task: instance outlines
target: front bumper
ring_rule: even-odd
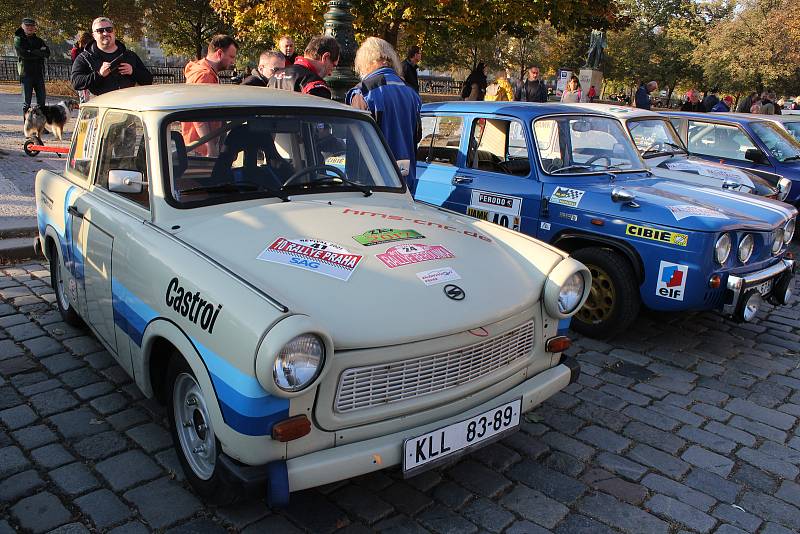
[[[741,276],[728,275],[727,288],[725,301],[722,312],[727,315],[734,315],[740,307],[742,298],[748,290],[755,287],[764,282],[771,280],[777,280],[784,276],[793,276],[795,269],[795,260],[783,259],[781,261],[760,271]]]

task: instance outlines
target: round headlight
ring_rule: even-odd
[[[787,197],[790,191],[792,186],[792,182],[786,178],[782,178],[777,182],[778,196],[778,200],[784,201]]]
[[[731,249],[731,239],[729,233],[725,233],[720,236],[716,242],[715,247],[715,259],[720,265],[724,264],[727,260],[729,256]]]
[[[754,246],[754,240],[752,234],[747,234],[740,242],[737,255],[740,262],[745,263],[749,260],[752,254]]]
[[[273,369],[273,375],[276,385],[284,391],[295,392],[303,389],[313,382],[319,374],[323,364],[325,355],[324,343],[316,336],[311,334],[303,334],[294,338],[283,347],[276,358]]]
[[[773,232],[773,240],[771,249],[773,254],[778,254],[783,247],[784,243],[784,228],[776,228]]]
[[[575,311],[581,301],[585,287],[584,277],[580,272],[576,272],[569,277],[566,282],[562,285],[558,295],[558,307],[560,312],[564,314],[569,314]]]
[[[783,230],[783,240],[786,244],[790,243],[793,237],[795,231],[796,221],[793,217],[784,225]]]

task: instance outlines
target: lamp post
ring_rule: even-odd
[[[326,81],[331,90],[334,100],[343,101],[348,90],[355,86],[360,81],[353,68],[356,46],[353,25],[354,18],[350,11],[351,5],[349,0],[332,0],[328,2],[329,9],[324,16],[324,34],[335,38],[340,45],[340,59],[338,65]]]

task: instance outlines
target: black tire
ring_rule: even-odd
[[[66,289],[63,277],[63,269],[65,269],[59,247],[55,242],[51,242],[49,250],[51,286],[55,293],[57,307],[64,321],[68,324],[74,326],[83,326],[83,321],[72,306],[66,293]]]
[[[30,139],[29,139],[24,142],[23,149],[26,154],[30,157],[35,157],[41,152],[37,150],[32,150],[31,151],[30,146],[36,144],[34,140]]]
[[[221,445],[213,431],[199,386],[187,396],[184,387],[192,381],[197,384],[195,375],[180,354],[176,352],[171,357],[168,369],[166,386],[168,390],[166,399],[170,423],[170,431],[177,454],[187,479],[203,500],[210,504],[221,506],[232,504],[240,498],[242,491],[240,487],[230,476],[220,461]],[[190,439],[180,437],[179,433],[184,436],[190,434],[205,442],[207,446],[213,446],[215,450],[207,457],[190,451]],[[185,400],[190,398],[198,403],[192,409],[188,403],[185,411],[194,411],[190,421],[181,421],[181,414],[176,415],[176,395]],[[198,427],[201,423],[206,425],[205,430]],[[201,394],[199,398],[193,396],[192,392]],[[208,468],[206,472],[202,472],[204,468]]]
[[[584,305],[572,319],[570,328],[588,337],[603,339],[609,338],[627,329],[637,317],[641,306],[638,286],[634,271],[627,258],[612,250],[598,247],[591,247],[577,250],[571,254],[573,258],[585,264],[592,274],[592,285],[589,297]]]

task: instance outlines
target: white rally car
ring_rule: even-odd
[[[408,477],[514,431],[521,416],[577,378],[579,367],[561,354],[569,341],[561,333],[587,296],[591,277],[584,266],[559,250],[505,228],[415,203],[370,116],[322,99],[263,88],[177,84],[127,89],[97,97],[81,108],[64,174],[41,170],[35,184],[39,227],[38,244],[49,258],[58,307],[68,322],[83,320],[143,391],[167,405],[177,452],[191,484],[209,502],[231,502],[246,488],[266,489],[271,504],[287,503],[289,493],[399,464]]]

